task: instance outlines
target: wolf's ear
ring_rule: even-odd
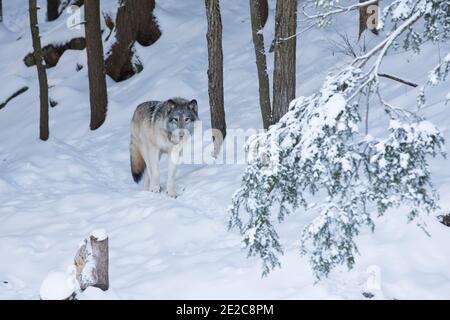
[[[198,105],[196,99],[194,99],[190,101],[188,105],[188,107],[192,110],[197,114],[198,114]]]
[[[167,100],[167,105],[170,109],[171,108],[175,107],[175,103],[172,99],[168,99],[170,100]]]
[[[170,99],[166,101],[166,107],[164,109],[165,114],[169,114],[171,110],[172,111],[175,108],[176,104],[172,99]]]

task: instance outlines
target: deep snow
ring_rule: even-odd
[[[50,110],[50,139],[45,143],[38,139],[39,100],[36,69],[25,67],[21,59],[32,49],[28,22],[27,1],[4,1],[4,25],[0,25],[0,97],[8,95],[13,81],[31,87],[28,91],[11,101],[0,113],[0,299],[38,299],[42,280],[53,271],[64,271],[71,264],[79,243],[95,229],[104,229],[108,232],[110,247],[110,292],[104,295],[94,290],[84,298],[158,299],[217,298],[275,298],[364,299],[362,292],[370,291],[378,298],[394,299],[421,298],[450,298],[450,230],[431,216],[426,220],[431,238],[413,224],[406,224],[406,216],[401,208],[377,219],[375,234],[364,229],[357,242],[361,253],[353,270],[341,268],[332,272],[329,278],[316,284],[307,260],[299,255],[299,238],[302,227],[312,218],[301,212],[288,218],[279,228],[285,248],[281,269],[274,270],[267,278],[261,278],[260,262],[256,259],[247,259],[237,232],[227,232],[227,209],[232,195],[239,185],[243,165],[181,165],[176,175],[176,187],[182,195],[175,200],[163,193],[155,194],[143,191],[143,186],[134,184],[129,171],[129,121],[136,105],[142,101],[180,96],[197,98],[204,127],[209,127],[207,79],[206,21],[203,4],[196,0],[157,0],[156,15],[164,35],[151,47],[137,47],[145,71],[124,82],[116,83],[108,79],[109,110],[106,123],[98,131],[89,131],[89,102],[85,51],[66,51],[57,66],[48,70],[51,97],[59,104]],[[222,4],[225,75],[225,101],[228,126],[232,128],[261,128],[258,101],[257,80],[247,1],[233,0]],[[342,65],[348,58],[332,54],[327,45],[336,28],[356,35],[355,16],[348,14],[329,30],[310,30],[298,39],[297,95],[307,95],[320,87],[328,69]],[[427,73],[448,51],[449,46],[434,47],[428,44],[421,53],[428,59],[420,60],[409,53],[391,52],[381,69],[421,83],[426,79]],[[424,112],[449,141],[450,113],[444,103],[449,83],[430,91]],[[440,193],[442,210],[450,212],[450,161],[439,158],[432,161],[433,177]],[[55,22],[44,22],[45,9],[39,11],[43,43],[60,40],[84,32],[66,29],[67,13]],[[386,79],[385,92],[392,103],[413,106],[418,92]],[[376,109],[370,119],[370,134],[377,134],[386,123]],[[275,1],[271,1],[270,18],[265,31],[267,45],[271,44]],[[102,10],[113,12],[116,0],[102,1]],[[162,161],[162,185],[164,190],[167,165]],[[368,36],[368,41],[373,45],[378,39]],[[76,73],[76,64],[84,65],[83,69]]]

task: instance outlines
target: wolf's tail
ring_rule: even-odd
[[[130,150],[130,161],[132,177],[136,183],[139,183],[143,175],[146,165],[139,148],[138,145],[133,137],[131,137]]]

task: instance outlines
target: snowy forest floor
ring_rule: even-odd
[[[138,46],[137,51],[144,65],[143,72],[124,82],[116,83],[108,79],[109,110],[105,125],[93,132],[89,130],[89,100],[85,51],[66,51],[57,66],[48,70],[51,97],[59,104],[50,110],[50,139],[45,143],[38,139],[39,114],[37,73],[35,68],[27,68],[21,60],[31,49],[26,0],[4,2],[4,25],[0,25],[0,98],[9,93],[11,86],[26,84],[30,90],[11,101],[0,112],[0,299],[39,299],[39,284],[52,270],[64,270],[71,264],[79,243],[94,229],[106,229],[110,239],[110,291],[101,298],[148,299],[230,298],[235,299],[364,299],[362,293],[370,289],[376,298],[395,299],[422,298],[450,298],[450,229],[431,216],[427,220],[430,238],[413,223],[408,224],[403,209],[395,210],[377,219],[375,233],[365,228],[357,240],[360,252],[353,271],[343,267],[333,271],[328,278],[316,283],[307,260],[299,255],[299,235],[309,216],[301,211],[289,217],[279,228],[285,250],[281,268],[261,279],[260,260],[246,258],[237,231],[227,232],[227,210],[232,195],[239,185],[244,165],[180,165],[175,184],[182,195],[176,199],[147,192],[133,182],[129,167],[129,123],[136,105],[147,100],[161,100],[176,96],[197,99],[204,126],[209,125],[207,78],[206,20],[203,6],[196,0],[171,0],[157,1],[156,15],[164,35],[155,44],[146,48]],[[249,17],[248,1],[227,1],[222,5],[225,76],[225,102],[228,128],[261,128],[256,70]],[[348,58],[333,54],[328,45],[336,30],[311,30],[298,39],[297,95],[308,95],[319,88],[328,70],[345,62]],[[392,52],[383,68],[420,83],[426,78],[426,71],[439,62],[437,48],[430,45],[422,53],[430,58],[418,66],[412,53]],[[430,98],[423,113],[441,129],[446,140],[450,141],[449,127],[450,113],[442,101],[447,93],[439,87]],[[440,193],[442,210],[450,212],[450,161],[439,158],[432,161],[433,178]],[[46,22],[42,9],[39,14],[43,43],[68,39],[85,31],[65,28],[67,13],[54,22]],[[385,91],[392,103],[414,105],[418,91],[386,79]],[[336,25],[339,31],[356,35],[356,15],[347,15]],[[272,0],[266,40],[268,46],[273,36],[274,4]],[[385,125],[375,110],[370,122],[371,134]],[[102,1],[103,10],[114,10],[117,0]],[[162,185],[164,190],[167,165],[162,161]],[[77,63],[85,67],[76,72]],[[448,48],[440,48],[444,55]]]

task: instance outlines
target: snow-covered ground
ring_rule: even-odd
[[[309,216],[301,212],[288,218],[279,228],[285,249],[281,267],[262,279],[259,260],[246,258],[236,231],[227,232],[227,209],[232,195],[239,185],[244,166],[240,165],[180,165],[175,183],[181,196],[174,200],[166,195],[146,192],[132,181],[129,168],[129,122],[137,104],[144,101],[180,96],[197,99],[204,128],[209,126],[207,76],[206,21],[203,4],[196,0],[157,0],[156,15],[164,35],[151,47],[137,47],[145,71],[120,84],[108,79],[109,110],[106,123],[95,132],[89,131],[89,100],[85,51],[66,51],[56,67],[48,70],[51,98],[59,104],[50,110],[50,139],[45,143],[38,139],[39,100],[36,68],[26,68],[21,59],[32,49],[28,21],[27,0],[4,1],[4,25],[0,24],[0,98],[8,96],[15,84],[29,86],[29,90],[11,101],[0,112],[0,299],[38,299],[41,282],[51,272],[65,270],[72,262],[79,243],[94,229],[107,229],[110,245],[110,293],[96,297],[130,299],[244,298],[291,299],[364,299],[363,292],[372,292],[376,298],[397,299],[420,298],[450,298],[450,230],[431,216],[427,220],[430,237],[413,224],[406,224],[406,217],[400,209],[377,219],[375,232],[364,229],[357,241],[361,253],[353,270],[341,268],[332,272],[329,278],[316,283],[307,260],[299,255],[299,235]],[[260,128],[257,80],[247,1],[233,0],[222,4],[226,115],[229,128]],[[310,30],[298,39],[298,95],[307,95],[319,88],[329,68],[342,65],[348,58],[332,54],[327,42],[335,32],[334,28],[356,34],[356,16],[347,15],[329,30]],[[420,61],[410,53],[392,52],[382,68],[420,83],[449,47],[426,45],[422,53],[427,59]],[[445,138],[449,140],[450,113],[443,100],[450,89],[441,86],[431,92],[424,112],[443,132]],[[432,161],[433,178],[441,195],[441,205],[444,211],[450,212],[450,161],[439,158]],[[65,25],[68,13],[51,23],[45,22],[45,10],[39,10],[43,43],[62,40],[84,32],[69,30]],[[392,103],[414,105],[418,89],[414,90],[386,79],[385,90]],[[272,38],[274,1],[271,1],[270,18],[265,33],[268,46]],[[384,123],[375,111],[370,120],[370,130],[375,133]],[[102,1],[102,10],[114,10],[117,0]],[[162,161],[163,189],[168,166]],[[76,64],[85,66],[76,72]]]

